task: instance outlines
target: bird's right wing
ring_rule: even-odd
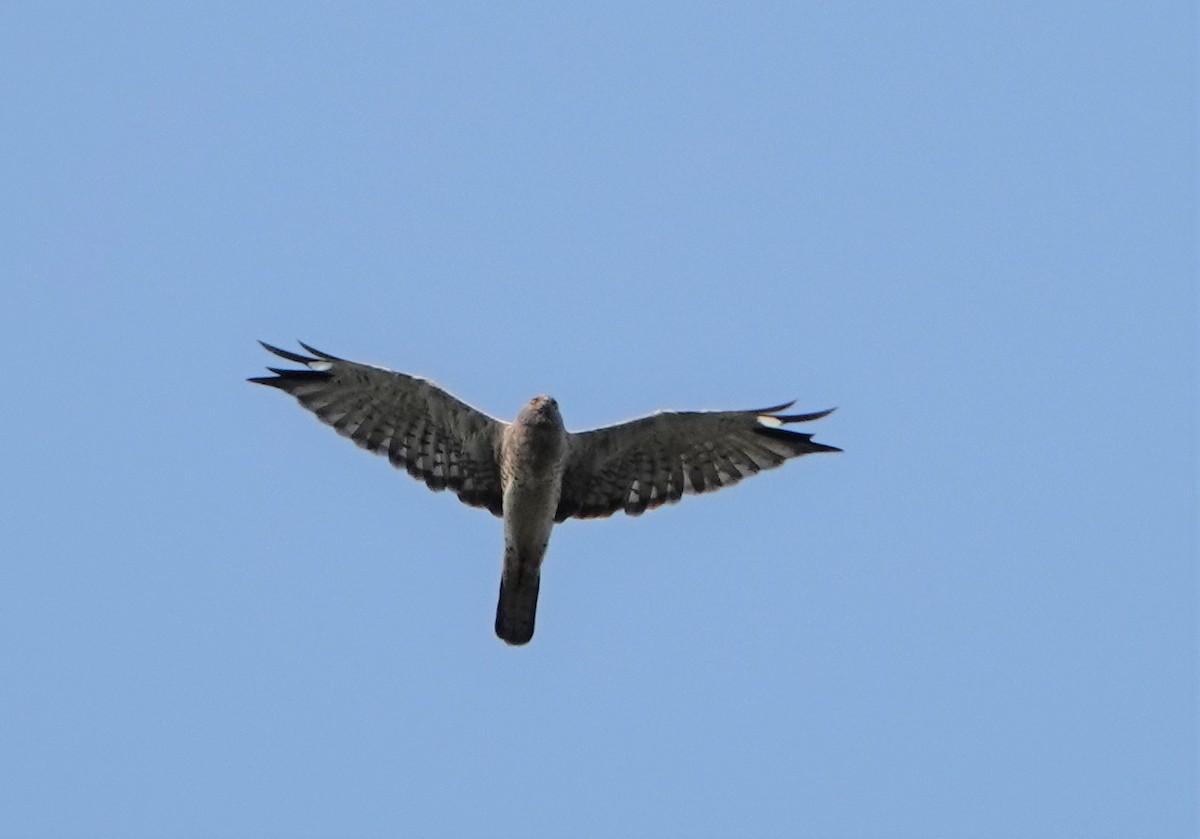
[[[368,451],[387,456],[392,464],[424,482],[433,490],[451,489],[466,504],[484,507],[496,515],[502,514],[502,490],[498,463],[501,432],[506,424],[464,403],[427,380],[373,366],[348,361],[301,344],[313,357],[300,355],[260,342],[269,352],[305,367],[301,370],[267,368],[276,375],[248,379],[289,393],[321,420]]]

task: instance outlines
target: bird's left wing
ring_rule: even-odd
[[[606,517],[620,510],[632,515],[679,500],[682,495],[708,492],[739,482],[742,478],[779,465],[790,458],[817,452],[836,452],[840,449],[811,441],[812,435],[785,430],[782,425],[819,419],[833,410],[791,415],[780,414],[793,403],[757,410],[717,412],[662,412],[622,424],[570,435],[570,453],[555,519]]]
[[[341,359],[300,343],[313,357],[301,355],[260,342],[269,352],[305,367],[301,370],[267,368],[276,375],[248,379],[287,392],[327,424],[368,451],[387,456],[392,464],[424,482],[433,490],[451,489],[466,504],[485,507],[498,516],[502,513],[502,495],[498,452],[501,433],[506,424],[468,405],[425,379]]]

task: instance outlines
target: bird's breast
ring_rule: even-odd
[[[504,440],[501,464],[502,477],[505,483],[514,480],[527,484],[551,482],[556,484],[561,480],[567,448],[566,432],[562,428],[539,424],[515,424],[509,428]]]

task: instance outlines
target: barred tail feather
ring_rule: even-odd
[[[507,569],[501,580],[495,625],[496,635],[510,645],[524,645],[530,641],[534,633],[535,621],[540,581],[540,568],[518,568],[511,574]]]

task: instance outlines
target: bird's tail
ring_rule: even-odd
[[[512,568],[506,568],[501,580],[495,625],[496,635],[510,645],[524,645],[530,641],[534,633],[535,621],[540,581],[540,568],[518,565]]]

